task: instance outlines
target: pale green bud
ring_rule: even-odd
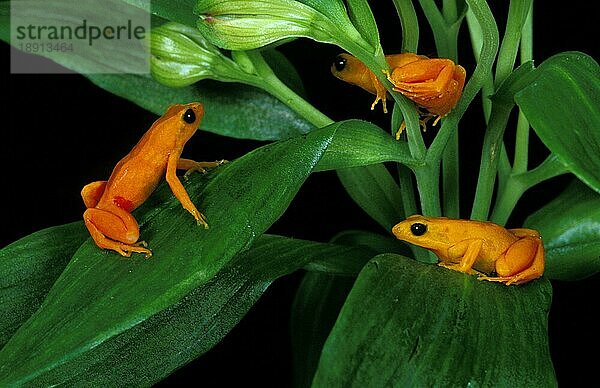
[[[199,17],[197,25],[202,34],[213,43],[220,47],[233,50],[249,50],[258,48],[290,38],[305,37],[321,42],[337,44],[344,47],[344,41],[353,41],[360,44],[364,41],[348,17],[344,4],[341,0],[305,0],[301,1],[279,0],[199,0],[194,11]]]
[[[190,27],[176,23],[167,23],[152,30],[150,41],[151,55],[151,71],[154,78],[165,85],[176,87],[186,86],[207,78],[225,81],[234,81],[244,76],[238,66],[228,58],[217,48],[210,43],[196,30]]]

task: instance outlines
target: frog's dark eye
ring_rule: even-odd
[[[191,109],[187,109],[183,115],[182,117],[185,122],[189,124],[193,124],[196,120],[196,116],[193,110]]]
[[[411,225],[410,230],[411,228],[411,233],[416,236],[420,236],[426,233],[427,229],[427,225],[420,223],[415,223]]]
[[[335,60],[334,61],[334,65],[335,69],[339,72],[343,71],[347,63],[347,59],[341,56],[337,56]]]

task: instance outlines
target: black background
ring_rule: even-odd
[[[79,194],[81,187],[89,182],[107,177],[115,164],[135,143],[156,118],[153,114],[98,88],[79,75],[10,75],[9,70],[9,45],[0,42],[3,69],[1,75],[2,92],[0,154],[2,170],[0,247],[42,228],[79,220],[84,209]],[[212,385],[240,382],[278,386],[290,384],[291,354],[288,326],[291,301],[301,275],[294,274],[276,282],[235,329],[209,353],[173,374],[166,382],[173,383],[195,380]],[[554,294],[550,318],[551,350],[559,383],[570,384],[594,380],[598,347],[598,275],[580,282],[553,282]],[[270,232],[325,242],[339,231],[358,228],[379,231],[378,226],[356,206],[343,190],[334,173],[319,173],[310,177],[284,216],[271,228]],[[279,48],[296,66],[304,82],[309,101],[333,119],[362,118],[387,128],[389,120],[379,109],[368,111],[373,96],[335,79],[329,73],[330,63],[338,52],[337,48],[305,40],[298,40]],[[598,21],[588,2],[580,1],[552,3],[539,1],[534,4],[534,58],[537,64],[556,53],[573,50],[583,51],[597,59]],[[470,108],[461,124],[461,165],[462,215],[467,216],[473,197],[484,127],[479,108]],[[187,145],[184,155],[197,160],[233,159],[264,143],[232,139],[200,131]],[[527,192],[518,205],[508,225],[516,228],[530,214],[560,192],[570,180],[570,176],[554,179]],[[400,47],[400,28],[391,2],[376,1],[373,8],[379,23],[383,46],[387,53],[398,52]],[[459,61],[470,73],[474,67],[465,24],[460,35]],[[425,20],[421,18],[420,53],[434,56],[435,48]],[[543,145],[532,135],[531,166],[539,163],[548,154]],[[501,35],[507,5],[494,1],[493,12],[498,16]]]

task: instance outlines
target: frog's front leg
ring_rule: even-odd
[[[187,192],[176,174],[176,171],[179,166],[184,166],[190,162],[199,163],[185,159],[180,159],[178,153],[172,153],[169,157],[167,164],[166,175],[166,180],[173,193],[182,205],[195,219],[198,225],[203,225],[205,229],[209,228],[206,218],[202,213],[198,211],[196,207],[191,200]],[[209,164],[213,162],[205,162]]]
[[[483,243],[483,239],[466,239],[448,248],[448,257],[450,262],[440,262],[439,265],[456,271],[468,274],[477,273],[472,268],[480,254]],[[455,263],[456,259],[458,259],[458,263]]]
[[[186,170],[184,174],[184,178],[186,179],[195,172],[206,173],[206,169],[214,168],[226,163],[228,161],[223,159],[218,161],[212,162],[199,162],[189,159],[180,158],[177,163],[177,169]]]
[[[498,276],[494,277],[483,276],[479,279],[484,280],[502,282],[508,285],[525,283],[535,279],[541,277],[544,271],[545,263],[543,243],[539,235],[536,231],[529,229],[513,229],[508,231],[521,238],[512,244],[508,249],[505,254],[496,261],[496,272]]]
[[[387,114],[387,91],[384,86],[377,78],[374,73],[369,71],[368,74],[370,80],[375,90],[376,97],[374,101],[371,106],[372,111],[380,100],[382,102],[383,112]]]
[[[85,224],[96,244],[100,248],[113,250],[125,257],[130,257],[132,252],[139,253],[144,253],[146,258],[152,257],[152,252],[143,246],[144,242],[137,243],[139,236],[139,227],[137,222],[131,214],[116,206],[109,209],[95,208],[89,208],[85,211],[83,216]]]

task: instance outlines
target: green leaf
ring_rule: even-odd
[[[350,19],[357,30],[366,41],[369,42],[372,47],[381,49],[380,44],[378,28],[375,19],[368,3],[366,0],[347,0],[348,12]]]
[[[32,381],[69,360],[81,355],[178,302],[188,293],[207,282],[226,265],[237,252],[246,248],[282,214],[335,135],[337,125],[303,136],[260,148],[235,161],[220,167],[207,177],[194,177],[187,186],[187,191],[200,210],[206,215],[211,229],[206,230],[196,225],[191,217],[173,197],[165,185],[134,214],[140,223],[143,239],[148,240],[155,255],[149,260],[139,257],[124,259],[114,253],[100,250],[90,240],[79,249],[48,295],[40,309],[25,323],[0,352],[0,385],[22,384]]]
[[[201,129],[224,136],[239,138],[262,140],[277,140],[291,137],[308,132],[315,128],[274,97],[253,87],[236,84],[226,84],[207,81],[181,88],[171,88],[160,84],[148,76],[122,74],[117,75],[89,74],[84,75],[98,86],[110,92],[133,102],[145,109],[160,115],[173,103],[185,103],[193,101],[201,101],[205,107],[205,115],[201,124]]]
[[[395,141],[390,135],[372,123],[359,120],[348,120],[341,123],[340,127],[323,157],[316,166],[315,171],[322,171],[368,165],[388,161],[394,161],[412,167],[418,165],[410,155],[408,145],[404,142]]]
[[[292,309],[291,324],[294,374],[294,382],[296,387],[310,387],[315,372],[317,368],[322,348],[336,320],[340,310],[354,282],[355,278],[337,276],[319,273],[306,273],[297,291]]]
[[[164,19],[186,25],[189,27],[195,27],[196,19],[195,15],[193,14],[193,10],[196,0],[152,0],[151,5],[151,13]],[[125,2],[137,7],[145,9],[148,5],[148,0],[122,0]]]
[[[133,326],[121,334],[108,339],[89,351],[70,359],[61,366],[41,376],[36,382],[44,385],[51,384],[79,385],[84,382],[89,385],[121,386],[126,385],[149,385],[160,380],[176,369],[196,358],[214,346],[240,321],[273,280],[296,270],[312,260],[330,260],[338,261],[342,258],[355,257],[367,254],[364,259],[368,259],[370,253],[364,250],[275,236],[265,235],[260,237],[250,249],[240,254],[208,283],[193,290],[181,301]]]
[[[566,52],[554,56],[545,61],[535,70],[537,79],[515,95],[515,100],[542,141],[558,157],[561,162],[581,180],[593,189],[600,193],[600,130],[600,79],[600,68],[594,59],[585,54],[577,52]]]
[[[16,241],[0,250],[0,302],[2,314],[0,316],[0,349],[14,333],[38,308],[53,284],[66,266],[75,251],[90,236],[81,221],[59,226],[44,229]]]
[[[557,386],[550,357],[547,335],[551,290],[549,282],[543,279],[520,286],[508,286],[480,281],[473,277],[434,265],[423,264],[397,255],[387,254],[375,257],[361,272],[324,347],[313,387],[348,386]]]
[[[582,279],[600,272],[600,196],[580,182],[576,181],[554,200],[527,218],[524,224],[526,228],[531,228],[539,231],[543,239],[544,243],[546,264],[545,275],[551,279],[570,280]]]
[[[400,189],[389,172],[383,164],[375,164],[368,166],[337,170],[338,177],[351,197],[366,213],[380,224],[386,232],[391,233],[391,228],[396,224],[405,218],[403,213]]]

